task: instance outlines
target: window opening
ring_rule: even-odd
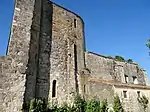
[[[137,91],[137,94],[139,98],[140,96],[140,91]]]
[[[74,28],[78,27],[77,26],[77,21],[78,20],[74,19]]]
[[[127,98],[127,91],[123,91],[124,98]]]
[[[125,75],[125,83],[128,83],[128,77],[129,76]]]
[[[136,76],[132,76],[133,80],[133,83],[136,84],[137,84],[137,77]]]
[[[52,89],[52,97],[56,97],[56,80],[53,80]]]
[[[76,91],[78,92],[78,85],[77,72],[78,70],[77,65],[78,67],[77,63],[78,65],[77,60],[77,47],[74,43],[74,65],[75,69],[74,67],[75,72],[74,70],[75,78]]]

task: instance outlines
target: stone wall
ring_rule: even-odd
[[[144,95],[150,99],[150,88],[148,89],[144,88],[146,89],[141,88],[137,88],[123,87],[115,87],[114,91],[115,89],[115,91],[119,96],[124,108],[125,112],[144,112],[143,108],[140,103],[139,103],[137,99],[138,97],[138,92],[137,94],[138,90],[140,92],[140,96]],[[124,98],[123,91],[127,91],[127,98]],[[148,106],[147,110],[150,110],[150,104],[148,104]]]
[[[3,73],[3,64],[5,60],[4,58],[6,58],[4,56],[0,56],[0,105],[1,103],[0,108],[2,112],[3,110],[3,104],[2,106],[5,96],[4,92],[3,94],[4,91],[2,85],[4,84],[5,80],[5,75]]]
[[[12,112],[21,111],[23,103],[32,99],[41,97],[59,104],[73,101],[72,92],[80,92],[81,94],[80,78],[79,74],[82,69],[85,68],[84,55],[84,24],[82,20],[79,16],[74,13],[55,4],[47,0],[25,0],[16,0],[14,14],[12,24],[10,39],[6,58],[3,64],[0,63],[0,69],[1,81],[2,79],[2,73],[5,73],[4,83],[0,85],[2,87],[0,93],[1,101],[3,102],[0,107],[0,109],[7,112],[11,111]],[[56,89],[55,91],[56,95],[52,97],[53,89],[53,81],[56,81]]]
[[[5,63],[3,63],[3,72],[5,76],[5,83],[3,83],[2,88],[3,89],[2,94],[6,97],[4,97],[1,110],[3,110],[3,112],[17,112],[21,111],[24,100],[25,87],[26,77],[27,73],[26,72],[27,67],[28,69],[29,52],[31,36],[31,28],[33,15],[35,0],[16,0],[15,2],[15,6],[13,19],[12,24],[10,39],[8,47],[7,55],[5,61]]]
[[[86,52],[86,67],[91,71],[91,75],[92,77],[96,77],[100,79],[107,80],[114,80],[116,82],[126,83],[125,79],[125,75],[129,76],[128,77],[128,84],[133,84],[133,77],[136,77],[137,81],[137,84],[140,84],[145,85],[146,83],[145,76],[146,78],[145,73],[138,65],[134,63],[130,63],[124,62],[116,61],[113,59],[107,58],[109,57],[104,56],[89,52]]]
[[[51,101],[53,100],[59,103],[59,104],[64,102],[65,101],[69,102],[72,101],[72,93],[74,92],[81,91],[80,88],[79,73],[84,67],[84,32],[84,26],[82,19],[77,15],[55,4],[53,4],[53,16],[52,20],[53,20],[52,30],[52,34],[50,58],[50,83],[50,87],[49,100]],[[55,79],[56,81],[56,97],[52,97],[52,84]]]
[[[91,81],[88,81],[87,85],[85,87],[86,98],[89,99],[95,99],[101,101],[105,99],[107,99],[108,103],[109,104],[111,104],[109,106],[113,104],[113,98],[115,91],[114,93],[113,86],[111,84],[103,83],[98,82],[93,80],[89,80]]]
[[[116,61],[107,57],[98,55],[93,53],[85,53],[84,24],[82,18],[76,14],[58,5],[53,3],[48,0],[16,0],[12,25],[10,39],[8,47],[7,56],[5,57],[0,57],[0,110],[3,112],[17,112],[21,111],[25,102],[30,100],[34,98],[46,98],[50,102],[54,103],[61,104],[65,102],[71,103],[73,99],[74,92],[78,92],[88,98],[92,98],[94,97],[102,100],[103,99],[107,98],[110,103],[112,103],[112,97],[107,96],[113,96],[114,92],[113,88],[113,84],[108,84],[100,83],[90,79],[91,78],[99,79],[103,80],[107,80],[118,83],[120,82],[125,83],[124,75],[128,75],[128,84],[133,83],[133,76],[136,76],[139,84],[145,85],[145,72],[137,66],[137,64],[121,62]]]

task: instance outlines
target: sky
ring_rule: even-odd
[[[150,79],[150,68],[149,64],[150,62],[150,58],[148,52],[148,50],[145,45],[147,40],[150,36],[150,10],[149,3],[150,5],[150,0],[96,0],[92,2],[91,0],[51,0],[54,2],[76,13],[82,17],[84,21],[85,25],[85,33],[86,45],[87,51],[90,51],[95,52],[99,54],[110,56],[115,56],[117,55],[122,56],[126,59],[131,59],[139,64],[142,68],[146,69],[148,74],[148,78]],[[0,36],[0,56],[5,55],[9,37],[12,18],[13,12],[14,1],[12,0],[0,0]]]

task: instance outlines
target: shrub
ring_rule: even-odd
[[[120,61],[125,61],[125,59],[123,57],[119,56],[115,56],[115,60]]]
[[[100,101],[97,101],[93,99],[93,100],[86,101],[78,94],[77,94],[74,99],[74,104],[72,106],[67,104],[68,103],[64,103],[62,106],[58,107],[57,105],[51,105],[47,104],[45,99],[34,99],[29,102],[26,103],[26,108],[23,109],[26,109],[26,111],[31,112],[106,112],[108,111],[108,107],[107,100],[103,100],[100,104]]]
[[[84,99],[83,100],[79,94],[78,93],[75,97],[74,101],[74,105],[76,109],[76,112],[85,112],[86,102]]]
[[[47,107],[46,100],[44,99],[33,99],[32,101],[31,99],[29,110],[29,112],[46,112],[47,111]]]
[[[95,100],[89,100],[91,101],[87,101],[86,108],[86,112],[99,112],[100,110],[100,102]]]
[[[108,104],[107,99],[106,99],[102,101],[100,105],[100,112],[107,112],[108,110]]]
[[[132,63],[134,61],[132,59],[128,59],[127,62]]]
[[[113,107],[114,112],[123,112],[123,109],[122,104],[120,100],[118,95],[117,94],[114,98],[114,102]]]
[[[143,97],[138,97],[138,101],[141,105],[141,107],[142,105],[145,112],[148,106],[148,102],[149,104],[148,98],[144,95],[141,96]]]

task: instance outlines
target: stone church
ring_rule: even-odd
[[[113,100],[113,96],[117,93],[119,96],[125,110],[125,112],[143,112],[137,100],[138,96],[144,95],[150,98],[150,88],[147,84],[146,78],[146,74],[145,70],[141,69],[138,64],[134,63],[122,62],[111,59],[109,57],[86,51],[85,45],[84,32],[84,23],[81,17],[73,12],[54,3],[50,1],[46,0],[15,0],[14,13],[8,46],[7,55],[0,57],[0,112],[20,112],[24,103],[35,98],[46,98],[50,102],[54,102],[58,104],[61,104],[65,102],[71,103],[73,100],[73,93],[76,92],[80,93],[84,98],[89,99],[96,98],[102,100],[107,98],[110,107],[112,106]],[[148,109],[150,112],[150,105],[148,105]]]

